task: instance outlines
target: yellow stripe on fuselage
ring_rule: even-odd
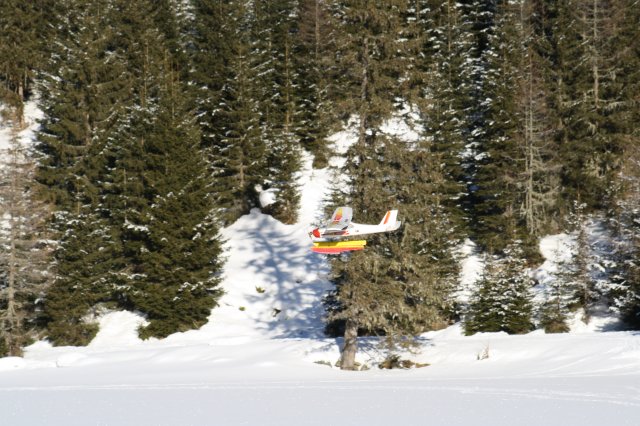
[[[366,244],[366,240],[349,240],[347,241],[337,241],[315,242],[313,244],[314,247],[323,248],[337,248],[360,247],[364,247]]]

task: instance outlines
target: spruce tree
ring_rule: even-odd
[[[469,335],[478,332],[491,332],[504,331],[510,334],[522,334],[533,330],[532,314],[533,310],[531,287],[532,281],[526,268],[526,261],[522,247],[522,242],[515,240],[504,249],[504,256],[493,256],[487,259],[486,272],[472,297],[464,318],[465,333]]]
[[[123,42],[131,67],[140,64],[139,68],[131,68],[133,87],[137,95],[117,128],[114,139],[105,150],[108,165],[105,170],[105,187],[102,203],[108,213],[109,225],[121,243],[125,262],[112,280],[118,285],[113,296],[121,306],[138,310],[146,314],[150,322],[141,332],[142,337],[161,336],[203,325],[219,295],[217,272],[221,267],[219,238],[214,224],[212,195],[214,188],[202,148],[199,129],[191,112],[192,98],[179,77],[182,73],[176,66],[176,60],[165,46],[166,38],[156,27],[153,15],[136,14],[137,24],[131,26],[132,33]],[[130,24],[131,15],[122,15]]]
[[[254,207],[259,205],[257,188],[263,185],[267,176],[266,163],[267,150],[261,127],[261,109],[256,84],[257,75],[252,56],[252,29],[255,19],[255,11],[250,2],[236,1],[227,16],[227,24],[222,27],[225,38],[222,42],[227,43],[228,55],[225,60],[223,83],[218,101],[214,97],[203,106],[212,126],[203,128],[204,141],[211,144],[211,163],[216,182],[217,205],[221,219],[226,223],[231,223]]]
[[[516,109],[517,83],[519,79],[518,70],[521,55],[514,11],[505,4],[495,10],[484,13],[486,22],[480,29],[486,37],[478,49],[482,48],[478,61],[482,70],[478,83],[479,87],[475,103],[476,114],[482,115],[485,122],[480,124],[475,132],[478,137],[476,153],[473,163],[475,189],[470,195],[473,204],[471,212],[473,234],[481,245],[490,253],[499,253],[517,233],[519,223],[518,210],[518,203],[522,189],[518,187],[518,175],[522,167],[523,152],[518,149],[516,136],[521,119]]]
[[[193,5],[193,20],[190,35],[190,62],[192,69],[190,80],[194,82],[196,109],[202,145],[208,152],[211,172],[216,178],[216,207],[224,224],[229,224],[248,211],[255,199],[245,176],[253,173],[243,159],[249,159],[251,146],[257,148],[257,159],[262,156],[263,146],[257,135],[256,109],[250,87],[252,76],[247,57],[250,16],[245,1],[224,2],[215,0],[194,0]]]
[[[104,2],[94,2],[90,5],[79,5],[69,0],[64,11],[63,30],[54,43],[60,50],[55,52],[53,72],[44,76],[40,89],[42,96],[41,105],[45,115],[39,135],[39,143],[37,147],[41,154],[40,166],[37,179],[48,188],[49,197],[61,211],[77,211],[85,199],[94,197],[96,190],[93,182],[96,170],[87,169],[94,159],[85,162],[88,150],[104,143],[121,110],[123,98],[128,96],[127,80],[124,75],[124,64],[122,58],[117,55],[113,43],[114,34]]]
[[[198,84],[198,117],[203,130],[203,145],[209,149],[212,172],[217,178],[216,193],[219,212],[225,223],[231,222],[254,207],[260,206],[259,193],[265,189],[276,193],[276,202],[264,210],[286,223],[295,222],[299,196],[294,176],[300,167],[296,130],[298,126],[296,84],[298,80],[297,64],[294,59],[295,51],[294,35],[297,31],[297,2],[285,0],[267,2],[238,0],[230,3],[202,1],[195,2],[194,61],[194,77]]]
[[[578,200],[591,208],[601,208],[610,205],[615,196],[611,191],[613,179],[620,165],[621,145],[621,135],[624,125],[618,120],[615,113],[624,97],[617,78],[620,73],[622,62],[614,60],[617,50],[614,44],[618,27],[614,17],[613,3],[594,0],[586,2],[566,0],[554,5],[555,16],[552,35],[553,66],[556,71],[555,92],[555,111],[560,121],[556,124],[558,149],[562,162],[562,193],[565,199],[565,210],[570,210],[573,200]]]
[[[380,4],[372,2],[338,2],[336,12],[339,17],[345,51],[339,53],[343,61],[339,64],[348,72],[341,83],[344,88],[345,104],[358,114],[358,140],[347,152],[347,160],[341,174],[349,179],[341,185],[337,198],[353,207],[359,222],[377,223],[387,208],[398,207],[406,228],[411,226],[411,231],[399,231],[391,235],[371,236],[366,250],[351,255],[346,262],[334,261],[332,266],[336,287],[330,319],[343,321],[345,341],[340,368],[353,370],[358,332],[383,333],[392,339],[440,327],[447,323],[452,281],[456,271],[450,249],[457,239],[449,237],[454,227],[438,202],[442,177],[437,167],[437,157],[431,154],[427,147],[386,136],[379,130],[382,123],[404,104],[400,99],[412,96],[410,85],[398,87],[397,81],[415,80],[418,69],[408,66],[415,43],[404,43],[410,26],[405,18],[409,12],[407,3]],[[436,256],[441,262],[432,261]]]
[[[19,109],[19,118],[22,119],[22,113],[23,101],[32,93],[37,74],[47,68],[47,55],[48,49],[46,45],[50,40],[51,28],[55,28],[56,16],[53,12],[56,10],[56,2],[49,0],[43,0],[36,2],[26,2],[14,0],[5,0],[0,5],[0,100],[10,104]]]
[[[57,344],[86,344],[97,330],[84,322],[92,305],[108,299],[110,281],[108,277],[114,264],[122,264],[119,245],[106,220],[108,214],[100,206],[102,174],[106,164],[102,151],[112,138],[114,127],[124,111],[129,94],[129,80],[126,76],[126,62],[117,49],[113,10],[106,1],[88,4],[69,1],[63,4],[63,12],[58,18],[64,23],[54,45],[60,49],[54,55],[55,65],[42,81],[42,106],[45,116],[38,137],[37,148],[41,157],[36,179],[45,186],[44,197],[54,203],[56,212],[52,230],[54,238],[60,242],[56,254],[56,277],[45,298],[45,315],[49,324],[50,338]]]
[[[217,273],[220,267],[220,245],[212,215],[213,207],[211,195],[214,191],[203,155],[200,133],[191,113],[192,98],[179,77],[186,72],[182,67],[180,32],[176,33],[178,5],[173,3],[131,2],[114,1],[103,4],[94,3],[69,14],[69,33],[77,42],[63,53],[68,60],[60,70],[66,78],[50,78],[46,87],[54,89],[45,101],[47,116],[40,139],[40,149],[43,155],[39,179],[49,187],[56,203],[61,242],[57,255],[57,277],[47,297],[46,308],[50,337],[56,344],[86,344],[97,330],[90,317],[100,306],[138,310],[148,316],[150,323],[143,336],[161,336],[203,325],[219,294]],[[70,99],[80,99],[78,109]]]
[[[440,167],[444,176],[439,192],[444,195],[442,203],[459,227],[468,224],[465,201],[468,195],[470,178],[467,151],[467,115],[466,108],[473,103],[464,70],[471,62],[466,60],[472,45],[471,33],[466,26],[462,25],[461,6],[459,2],[449,1],[445,2],[435,1],[427,4],[429,12],[421,21],[426,33],[424,45],[425,89],[425,96],[427,104],[425,124],[426,134],[433,139],[429,149],[440,158]]]
[[[225,124],[231,124],[224,120],[221,113],[225,105],[223,98],[223,91],[228,83],[234,78],[232,63],[235,49],[242,40],[236,38],[241,12],[235,14],[234,10],[242,10],[237,2],[227,2],[215,0],[192,0],[192,11],[191,30],[188,35],[188,40],[191,45],[189,61],[191,65],[190,81],[194,82],[198,119],[198,123],[202,131],[202,143],[204,147],[210,148],[221,144],[221,140],[225,132]]]
[[[119,282],[114,277],[124,268],[119,241],[111,236],[109,222],[89,203],[83,206],[69,218],[64,221],[66,229],[61,238],[55,255],[56,261],[56,274],[55,279],[47,293],[44,312],[47,325],[47,338],[57,345],[87,345],[98,331],[98,326],[94,321],[96,312],[95,308],[100,304],[108,304],[113,301],[114,286]]]
[[[520,176],[523,193],[519,211],[527,236],[522,238],[538,238],[548,232],[552,232],[559,219],[558,215],[560,168],[553,138],[553,114],[550,108],[549,81],[551,62],[547,55],[548,44],[545,33],[546,29],[544,19],[536,9],[536,4],[524,2],[520,5],[521,23],[522,55],[520,65],[524,77],[518,92],[518,108],[521,120],[518,133],[518,141],[524,161],[524,169]]]
[[[388,205],[382,185],[384,173],[377,150],[383,149],[384,141],[376,135],[376,127],[391,110],[393,95],[389,84],[399,72],[393,59],[399,17],[395,8],[402,2],[381,5],[373,2],[341,1],[336,3],[336,12],[340,18],[343,46],[341,67],[345,72],[341,85],[346,89],[345,99],[358,116],[359,124],[357,141],[349,151],[344,173],[350,180],[346,188],[345,198],[359,215],[357,221],[376,223],[384,212],[383,203]],[[354,369],[358,329],[364,327],[372,330],[379,327],[391,310],[390,305],[401,299],[402,291],[399,284],[383,286],[376,284],[381,270],[386,282],[391,278],[377,265],[389,255],[370,251],[363,253],[356,253],[346,265],[335,264],[337,298],[340,304],[340,315],[345,321],[345,343],[341,360],[341,369]]]
[[[510,237],[522,240],[529,260],[537,260],[537,238],[549,229],[551,211],[556,205],[558,197],[558,167],[551,137],[551,119],[547,103],[547,86],[544,80],[549,64],[541,54],[536,32],[540,30],[533,21],[535,16],[527,3],[504,3],[497,5],[494,28],[488,39],[490,48],[486,51],[486,74],[484,88],[486,100],[480,104],[487,121],[484,130],[483,154],[476,157],[476,179],[475,204],[473,208],[475,235],[484,247],[494,254],[504,248]]]
[[[265,153],[266,161],[263,181],[258,184],[263,189],[270,189],[276,194],[276,202],[265,211],[285,223],[294,223],[297,216],[299,196],[293,174],[299,170],[299,145],[295,137],[295,130],[297,117],[295,113],[296,96],[294,87],[297,76],[297,71],[294,60],[294,39],[292,35],[297,31],[296,23],[298,14],[297,1],[288,0],[254,1],[254,20],[251,33],[251,64],[256,73],[254,80],[256,99],[258,104],[261,139],[265,144]]]
[[[548,285],[545,294],[545,298],[541,307],[540,318],[540,324],[547,333],[564,333],[570,330],[569,326],[567,322],[570,314],[570,307],[572,300],[572,296],[569,289],[561,279],[556,279]]]
[[[35,165],[29,151],[20,137],[20,132],[24,130],[21,107],[14,107],[9,110],[11,128],[9,146],[1,151],[3,166],[0,170],[0,204],[3,208],[3,221],[0,230],[0,299],[0,355],[22,356],[22,348],[38,335],[41,327],[39,311],[41,307],[38,301],[42,299],[50,282],[51,247],[47,240],[46,228],[45,224],[49,214],[49,207],[38,201],[36,196],[37,188],[33,181]]]
[[[620,93],[624,96],[623,107],[616,112],[627,125],[623,161],[620,177],[622,190],[617,209],[618,225],[622,230],[616,234],[621,236],[622,243],[621,252],[621,277],[620,284],[623,289],[617,303],[621,310],[623,320],[633,329],[640,329],[640,265],[638,261],[640,254],[640,187],[640,131],[636,124],[640,118],[640,109],[633,99],[637,99],[640,93],[640,47],[632,41],[638,34],[637,22],[640,18],[640,11],[634,1],[623,1],[618,4],[619,8],[616,15],[620,20],[620,30],[618,34],[617,45],[629,47],[620,51],[619,64],[623,69],[618,78],[622,79],[624,88]]]
[[[588,233],[586,228],[587,224],[587,219],[585,215],[586,204],[582,204],[574,203],[574,208],[568,218],[568,224],[575,236],[575,246],[568,261],[563,264],[561,271],[558,277],[562,283],[559,284],[568,288],[570,293],[570,299],[569,308],[573,311],[582,310],[582,320],[588,323],[595,305],[600,299],[602,295],[596,287],[596,283],[592,276],[592,266],[593,260],[591,252],[592,251]]]
[[[322,0],[300,0],[298,21],[293,43],[293,59],[296,72],[294,79],[295,90],[294,123],[294,133],[299,138],[301,146],[314,155],[313,167],[321,168],[326,167],[329,155],[326,138],[328,134],[333,109],[330,102],[331,96],[330,92],[332,77],[336,72],[332,55],[334,47],[334,29],[326,2]]]
[[[159,99],[158,114],[154,118],[153,127],[145,142],[145,155],[147,159],[144,172],[148,205],[144,212],[146,227],[143,233],[143,245],[133,260],[139,269],[140,276],[124,294],[136,308],[147,314],[150,322],[142,331],[142,337],[152,336],[162,337],[177,331],[181,331],[200,326],[205,323],[221,292],[218,288],[221,250],[220,241],[212,212],[212,198],[209,194],[212,184],[205,158],[199,150],[199,132],[194,120],[188,110],[188,98],[184,98],[183,90],[173,74],[169,71]]]

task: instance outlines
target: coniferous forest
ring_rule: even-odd
[[[0,175],[3,226],[0,235],[0,353],[16,355],[33,339],[46,338],[58,345],[86,345],[98,330],[92,318],[101,309],[125,309],[144,313],[149,323],[139,331],[142,338],[159,337],[203,326],[224,290],[220,285],[225,256],[220,230],[259,205],[260,190],[275,191],[278,201],[262,210],[285,223],[294,223],[301,198],[295,180],[303,150],[314,156],[314,167],[325,168],[332,153],[327,137],[351,122],[358,140],[350,147],[341,173],[348,181],[336,188],[329,206],[351,205],[362,223],[376,223],[388,207],[398,208],[404,225],[398,233],[374,237],[368,249],[348,259],[331,259],[333,290],[326,298],[328,334],[346,336],[342,368],[353,368],[357,335],[411,336],[462,320],[466,332],[493,331],[524,333],[540,327],[549,332],[567,332],[570,313],[582,310],[586,319],[597,306],[607,305],[631,328],[640,329],[640,47],[640,5],[637,0],[115,0],[5,0],[0,3],[0,97],[4,119],[18,131],[23,124],[25,102],[35,100],[44,113],[33,149],[24,153],[17,142]],[[544,301],[534,303],[530,290],[535,284],[527,270],[543,261],[537,246],[542,235],[573,233],[578,247]],[[459,289],[459,247],[471,240],[486,263],[485,271],[467,305],[459,305],[454,296]],[[611,247],[600,262],[608,280],[594,279],[588,226],[595,221],[606,230]],[[380,130],[391,116],[412,120],[420,130],[419,140],[410,144]]]

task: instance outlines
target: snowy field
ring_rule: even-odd
[[[463,337],[459,325],[421,336],[419,351],[404,356],[430,366],[408,370],[380,370],[375,365],[385,356],[373,339],[361,340],[358,362],[371,367],[368,371],[344,372],[332,366],[338,359],[341,340],[324,338],[321,299],[330,286],[327,277],[329,270],[321,255],[310,253],[307,233],[311,223],[319,220],[331,177],[328,170],[310,170],[311,158],[305,158],[306,169],[301,173],[302,207],[298,225],[284,225],[255,210],[222,232],[227,240],[228,256],[223,287],[228,291],[212,314],[209,323],[197,331],[175,334],[164,340],[139,341],[135,329],[145,320],[130,312],[109,312],[100,318],[100,333],[88,347],[52,347],[46,342],[38,342],[26,349],[25,358],[0,358],[0,425],[181,425],[581,425],[640,425],[640,332],[602,332],[609,327],[606,318],[597,319],[587,326],[576,321],[571,334],[547,335],[539,331],[518,337],[495,333]],[[477,262],[470,257],[464,265],[465,279],[479,271]],[[557,237],[546,240],[543,250],[559,242]],[[342,148],[349,131],[334,140]]]

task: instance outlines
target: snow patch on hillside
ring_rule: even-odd
[[[479,253],[475,244],[471,240],[466,239],[458,250],[458,255],[460,258],[460,284],[459,289],[456,295],[456,300],[463,305],[468,303],[471,296],[483,274],[485,265],[481,253]]]

